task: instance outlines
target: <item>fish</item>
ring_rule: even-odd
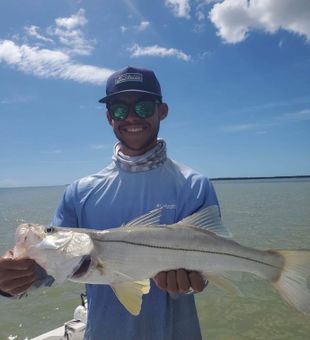
[[[20,225],[16,231],[16,240],[14,251],[14,258],[29,258],[34,260],[59,283],[66,281],[110,285],[121,304],[133,315],[139,315],[144,295],[150,292],[150,281],[157,273],[181,268],[191,271],[197,271],[211,283],[238,294],[240,291],[229,273],[234,272],[251,273],[270,282],[283,299],[302,313],[310,315],[310,291],[309,287],[310,265],[310,250],[305,249],[295,250],[261,250],[248,247],[233,240],[231,232],[222,222],[220,210],[217,205],[212,205],[197,212],[174,224],[160,224],[161,209],[155,209],[119,227],[101,230],[94,229],[61,227],[26,223]]]

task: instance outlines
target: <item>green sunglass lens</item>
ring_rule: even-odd
[[[135,111],[138,116],[142,118],[150,117],[154,112],[155,105],[154,102],[150,101],[142,101],[135,104]]]
[[[134,110],[136,115],[141,118],[146,118],[150,117],[154,114],[155,108],[155,103],[154,101],[150,101],[146,100],[148,101],[140,101],[135,103],[134,106]],[[122,120],[126,119],[128,111],[130,109],[127,104],[123,103],[114,103],[109,106],[108,109],[113,120]]]
[[[109,109],[111,115],[113,119],[117,120],[121,120],[125,119],[127,112],[127,106],[124,104],[112,104]]]

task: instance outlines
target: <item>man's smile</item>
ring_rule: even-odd
[[[120,129],[122,132],[131,133],[140,133],[144,131],[147,127],[146,125],[129,125],[131,126],[126,126],[120,127]]]

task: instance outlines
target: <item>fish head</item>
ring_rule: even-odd
[[[29,246],[34,245],[42,241],[46,236],[45,227],[41,225],[37,224],[24,223],[24,224],[19,225],[16,230],[15,237],[16,244],[14,250],[14,256],[17,257],[26,257],[27,255],[27,250]]]
[[[53,276],[57,282],[62,282],[71,277],[73,274],[90,255],[93,249],[93,243],[89,234],[68,228],[46,227],[41,225],[27,224],[23,224],[18,227],[16,234],[16,245],[14,249],[14,255],[21,257],[27,257],[35,260],[39,265],[45,269],[48,274]]]

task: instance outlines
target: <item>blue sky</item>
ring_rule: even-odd
[[[128,65],[141,66],[153,69],[160,80],[165,101],[169,104],[169,116],[162,123],[160,134],[167,142],[169,156],[198,170],[210,177],[298,175],[310,174],[310,0],[254,0],[250,1],[236,0],[118,0],[91,1],[45,0],[28,0],[26,5],[17,0],[0,1],[0,187],[66,184],[78,178],[98,171],[110,163],[115,138],[106,120],[104,107],[97,102],[104,95],[106,78],[114,71]]]

